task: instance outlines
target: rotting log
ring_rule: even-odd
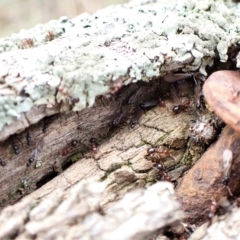
[[[239,39],[237,22],[238,16],[236,5],[228,1],[185,1],[133,1],[126,5],[110,7],[91,15],[85,14],[71,20],[63,18],[1,40],[0,71],[1,87],[0,91],[2,104],[0,113],[1,141],[1,158],[6,165],[1,167],[1,207],[14,202],[31,192],[31,199],[42,200],[57,188],[65,192],[83,179],[93,178],[106,182],[107,186],[101,204],[105,208],[132,189],[148,186],[162,177],[162,172],[157,169],[154,162],[145,158],[148,148],[160,145],[169,148],[170,154],[164,164],[172,180],[178,184],[179,178],[201,155],[207,146],[215,139],[219,125],[210,139],[193,135],[198,129],[193,126],[193,133],[188,134],[191,119],[201,123],[209,117],[216,118],[206,109],[198,110],[200,117],[196,113],[196,106],[201,106],[200,98],[202,81],[211,73],[220,69],[228,69],[235,70],[239,67],[238,48]],[[155,100],[159,97],[166,101],[166,107],[159,106],[143,114],[135,128],[130,128],[137,109],[148,100]],[[144,82],[149,82],[149,88],[138,95],[135,103],[130,108],[128,102]],[[180,98],[179,102],[170,99],[169,92],[173,84],[177,85]],[[188,99],[189,107],[177,115],[172,112],[173,104],[180,106]],[[97,151],[91,151],[90,138],[95,138],[100,145]],[[127,116],[123,121],[131,124],[113,124],[125,111]],[[177,80],[183,80],[181,84],[173,82]],[[50,183],[41,186],[51,179]],[[29,160],[33,156],[33,162]]]

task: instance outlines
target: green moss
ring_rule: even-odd
[[[79,152],[75,154],[70,157],[69,160],[70,161],[74,163],[81,159],[83,155],[81,154],[83,153]]]
[[[157,140],[156,145],[160,145],[163,144],[164,140],[167,138],[168,134],[165,134]]]
[[[3,200],[6,205],[7,202],[7,204],[12,202],[17,198],[19,198],[19,188],[23,188],[23,185],[22,184],[18,184],[10,193],[9,191],[7,198]]]
[[[193,162],[192,157],[190,154],[188,154],[184,156],[183,163],[187,165],[189,165]]]
[[[117,165],[113,165],[110,169],[106,171],[105,175],[101,178],[100,177],[100,181],[105,181],[103,180],[107,179],[108,176],[113,172],[122,167],[122,165],[116,164]]]
[[[131,182],[126,184],[123,184],[119,190],[119,192],[124,192],[125,194],[126,190],[128,191],[131,187],[133,184],[136,184],[134,183],[140,179],[136,179]]]
[[[142,141],[143,142],[141,142],[136,146],[139,147],[140,147],[146,144],[146,143]]]

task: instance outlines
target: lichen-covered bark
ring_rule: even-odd
[[[132,2],[126,5],[110,7],[91,15],[83,15],[72,20],[62,19],[50,22],[46,25],[39,25],[29,31],[22,31],[9,38],[1,39],[0,44],[2,53],[0,57],[1,100],[0,117],[1,141],[5,139],[10,135],[23,130],[30,125],[55,112],[72,110],[76,111],[93,105],[95,97],[108,91],[110,86],[120,82],[124,84],[134,81],[143,80],[148,81],[155,77],[164,75],[169,72],[179,71],[188,72],[199,72],[206,76],[206,67],[212,66],[217,58],[223,62],[227,62],[229,51],[236,46],[239,40],[238,27],[238,12],[235,5],[222,1],[215,1],[211,0],[205,1],[175,1],[162,1]],[[41,105],[47,105],[42,114],[35,114],[34,110]],[[26,47],[30,49],[18,50]]]
[[[80,181],[91,178],[105,182],[106,186],[101,203],[104,211],[127,192],[136,188],[149,186],[158,180],[170,178],[178,186],[182,176],[217,137],[221,124],[203,107],[196,115],[196,105],[200,106],[201,80],[218,69],[236,69],[239,65],[237,44],[239,40],[238,27],[239,14],[235,4],[227,1],[175,1],[133,1],[126,5],[110,7],[92,15],[84,14],[72,20],[64,18],[0,40],[0,82],[1,105],[0,110],[0,137],[1,145],[0,168],[1,194],[0,199],[2,208],[30,193],[29,207],[23,219],[19,219],[20,223],[15,222],[21,230],[35,201],[44,201],[50,193],[57,188],[67,197],[69,190]],[[146,154],[148,147],[162,147],[171,154],[157,161]],[[24,232],[10,232],[15,236],[21,233],[30,238],[39,232],[32,232],[30,227]],[[173,83],[177,86],[180,99],[170,98]],[[142,107],[155,101],[161,104],[148,112]],[[54,236],[55,226],[52,231],[46,227],[44,238]],[[70,235],[69,226],[63,226],[59,231]],[[222,182],[222,171],[215,180],[226,189]],[[174,83],[179,77],[176,72],[189,79]],[[185,109],[177,115],[179,109],[172,111],[174,105]],[[97,139],[97,151],[92,144],[91,138]],[[143,83],[150,82],[148,86],[138,93]],[[164,164],[165,171],[159,170],[159,163]],[[198,205],[201,213],[204,201]],[[154,227],[147,236],[156,232]],[[139,124],[132,123],[134,118],[138,120]],[[166,107],[161,103],[163,98],[166,102]],[[196,126],[190,127],[197,118]],[[138,114],[144,114],[139,121]],[[211,198],[208,191],[205,198]],[[132,105],[130,98],[135,97]],[[17,207],[12,209],[15,215]],[[177,235],[183,235],[184,230]]]

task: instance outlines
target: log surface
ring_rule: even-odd
[[[2,236],[26,237],[30,238],[36,234],[45,238],[55,236],[55,230],[44,229],[44,235],[34,232],[24,224],[32,209],[38,203],[43,203],[56,188],[64,197],[61,202],[68,204],[68,192],[81,181],[93,178],[106,184],[100,206],[106,211],[128,191],[142,187],[147,187],[163,177],[163,173],[156,168],[156,161],[146,158],[148,147],[165,147],[171,153],[164,161],[165,170],[175,184],[179,184],[184,173],[202,154],[205,149],[215,138],[198,143],[195,137],[188,133],[193,120],[201,125],[203,116],[213,116],[207,109],[200,111],[200,118],[196,112],[195,104],[202,89],[195,91],[201,79],[206,78],[210,73],[219,69],[235,69],[239,66],[238,49],[237,45],[240,39],[238,31],[239,14],[235,4],[228,1],[175,1],[133,1],[125,5],[109,7],[91,15],[83,14],[71,20],[62,18],[0,40],[0,92],[1,96],[0,117],[0,143],[1,160],[6,164],[0,167],[1,194],[0,199],[1,207],[14,203],[27,194],[32,193],[27,200],[19,205],[14,205],[9,211],[15,216],[23,207],[28,209],[23,213],[24,217],[13,221],[13,229],[2,231]],[[158,106],[149,111],[145,111],[134,129],[130,126],[135,115],[134,111],[147,102],[161,98],[166,101],[166,107]],[[189,74],[189,81],[185,80],[178,84],[179,103],[170,98],[170,90],[177,72]],[[138,229],[129,239],[134,239],[138,233],[143,237],[153,237],[159,225],[155,225],[147,234]],[[149,82],[146,90],[137,95],[135,104],[129,106],[128,101],[142,86],[143,82]],[[172,113],[173,106],[182,104],[189,100],[189,107],[179,114]],[[2,212],[0,227],[11,224]],[[93,151],[90,141],[91,137],[97,139],[97,151]],[[114,124],[127,109],[126,119],[115,126]],[[66,224],[60,231],[71,235],[70,227]],[[160,228],[169,224],[166,220]],[[34,161],[27,166],[32,156]],[[218,182],[223,174],[219,173]],[[96,207],[92,212],[100,210]],[[118,89],[125,89],[122,93]]]
[[[238,13],[236,5],[225,1],[176,1],[164,1],[130,2],[129,4],[110,7],[99,11],[91,15],[82,15],[72,20],[62,18],[58,21],[52,21],[45,25],[39,25],[28,31],[22,31],[0,41],[0,73],[1,85],[0,92],[1,96],[0,121],[0,141],[4,140],[14,133],[20,132],[29,126],[39,121],[44,117],[52,114],[71,110],[78,111],[88,106],[92,106],[96,96],[115,88],[120,85],[141,80],[147,81],[174,71],[193,72],[199,72],[206,76],[206,68],[212,66],[215,60],[226,62],[240,39],[238,32]],[[237,57],[235,66],[240,66]]]

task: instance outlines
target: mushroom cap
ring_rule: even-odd
[[[207,102],[210,107],[224,122],[230,126],[240,134],[240,73],[236,71],[225,71],[217,71],[210,75],[204,84],[203,89],[203,93]]]

